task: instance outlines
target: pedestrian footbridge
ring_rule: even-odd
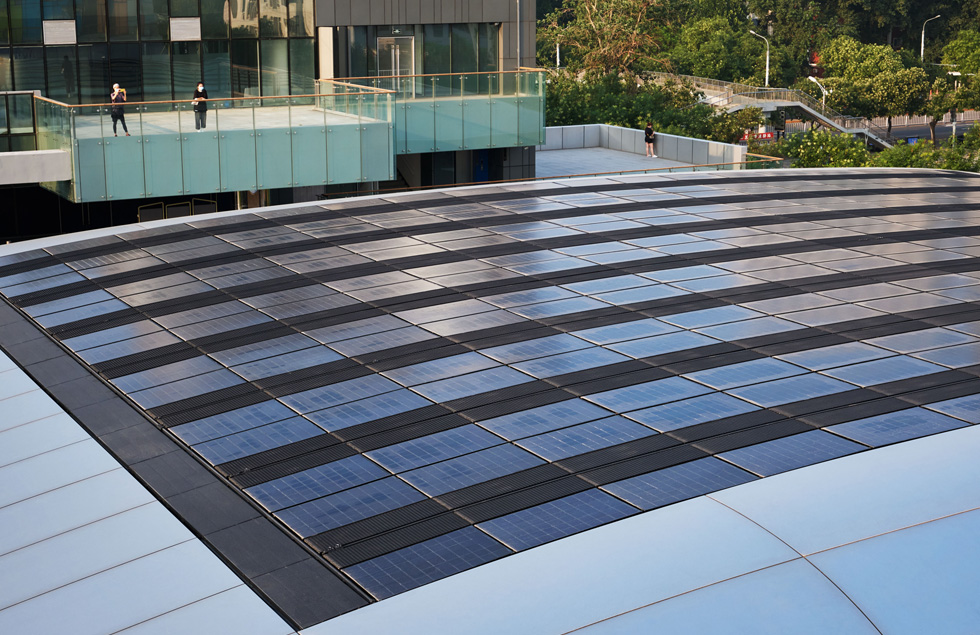
[[[41,185],[74,202],[88,202],[393,180],[395,176],[395,155],[536,145],[544,141],[544,71],[530,69],[508,72],[319,80],[314,95],[210,99],[204,128],[197,130],[191,101],[131,102],[124,105],[129,137],[120,124],[114,135],[110,104],[70,105],[35,96],[35,121],[38,150],[66,152],[71,169],[71,179],[44,181]]]
[[[827,127],[841,132],[863,136],[871,143],[881,148],[891,147],[895,142],[884,128],[876,125],[866,118],[847,116],[825,106],[822,102],[799,90],[776,88],[763,88],[725,81],[690,76],[656,72],[649,72],[644,75],[658,83],[670,81],[683,81],[689,83],[705,94],[703,102],[731,112],[750,107],[757,107],[767,112],[787,107],[795,107],[802,110],[815,120]]]

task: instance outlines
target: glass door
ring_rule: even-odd
[[[414,75],[414,36],[401,36],[399,37],[379,37],[377,41],[377,65],[379,80],[378,87],[396,91],[404,96],[412,97],[414,82],[408,76]]]

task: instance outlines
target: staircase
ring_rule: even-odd
[[[689,83],[704,93],[703,103],[732,112],[749,107],[758,107],[767,112],[786,107],[795,107],[799,108],[824,125],[842,132],[863,136],[871,143],[881,148],[888,148],[894,145],[895,141],[884,128],[876,125],[866,118],[846,116],[830,108],[823,106],[820,101],[799,90],[779,88],[764,88],[712,79],[658,72],[647,72],[643,76],[657,83],[665,83],[669,81]]]

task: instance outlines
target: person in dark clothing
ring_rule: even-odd
[[[130,136],[124,117],[124,108],[122,104],[127,101],[125,89],[120,88],[119,84],[113,84],[113,91],[110,95],[110,99],[113,105],[111,108],[111,117],[113,125],[114,136],[117,136],[117,123],[121,123],[126,136]]]
[[[65,91],[68,98],[74,97],[75,89],[75,79],[74,64],[67,55],[64,55],[61,67],[61,73],[63,77],[65,85]]]
[[[654,147],[655,134],[652,126],[652,122],[647,122],[647,124],[644,133],[646,148],[646,156],[656,158]]]
[[[199,82],[194,93],[193,98],[195,117],[195,128],[199,131],[206,128],[207,106],[207,102],[208,96],[207,92],[204,88],[203,82]]]

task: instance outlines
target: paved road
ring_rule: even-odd
[[[893,126],[891,135],[897,139],[907,139],[911,137],[915,137],[926,141],[930,140],[930,131],[928,125],[916,125],[912,126]],[[952,124],[943,124],[941,123],[936,125],[936,131],[937,137],[941,140],[949,139],[952,135]],[[957,124],[957,136],[964,134],[974,122],[962,122]]]

